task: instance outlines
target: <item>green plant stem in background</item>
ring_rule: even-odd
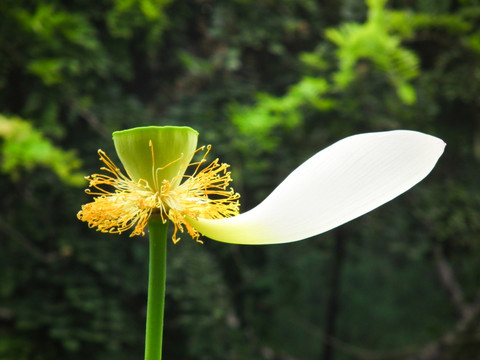
[[[163,323],[164,315],[165,290],[166,274],[166,264],[167,236],[168,222],[164,224],[159,216],[152,216],[148,222],[149,238],[150,247],[149,262],[148,297],[147,306],[146,330],[145,347],[145,360],[161,360],[162,356]]]

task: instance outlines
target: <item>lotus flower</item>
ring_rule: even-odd
[[[177,234],[185,229],[195,239],[200,241],[200,233],[214,240],[228,243],[256,245],[285,243],[301,240],[330,230],[377,208],[408,190],[429,174],[444,151],[445,143],[436,137],[413,131],[401,130],[354,135],[339,141],[316,154],[297,168],[259,205],[243,214],[239,214],[239,195],[230,188],[231,177],[227,165],[216,160],[203,168],[210,147],[202,147],[196,150],[198,133],[189,127],[146,127],[114,132],[113,137],[118,155],[126,170],[126,175],[99,149],[100,158],[105,164],[106,175],[95,174],[87,178],[94,189],[86,192],[97,196],[92,203],[84,205],[77,217],[102,232],[121,233],[133,228],[131,235],[141,235],[151,216],[159,216],[163,222],[171,221],[175,228],[173,242],[179,241]],[[190,163],[195,153],[205,151],[201,161]],[[184,175],[188,168],[194,169],[192,174]]]
[[[148,224],[150,245],[148,294],[145,345],[145,360],[161,360],[166,272],[166,242],[168,222],[174,225],[173,241],[178,242],[178,232],[186,231],[199,242],[201,234],[222,242],[253,245],[285,243],[304,239],[330,230],[362,215],[393,199],[409,189],[429,174],[444,150],[445,143],[438,138],[417,132],[404,130],[362,134],[345,138],[313,156],[294,171],[258,206],[239,215],[239,196],[230,186],[231,178],[227,165],[216,160],[204,167],[210,146],[196,149],[198,133],[189,127],[146,127],[114,132],[113,138],[117,153],[126,170],[126,175],[99,149],[100,160],[104,163],[105,174],[94,174],[88,177],[90,184],[86,192],[95,196],[93,201],[83,206],[77,217],[102,232],[119,233],[131,230],[131,236],[144,234],[144,229]],[[204,151],[200,161],[191,162],[195,153]],[[193,171],[185,175],[189,167]]]

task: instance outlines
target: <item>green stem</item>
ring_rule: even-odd
[[[149,253],[149,270],[148,293],[146,327],[145,350],[145,360],[161,360],[162,356],[163,320],[164,316],[165,288],[166,274],[166,255],[167,233],[168,223],[163,223],[161,218],[153,215],[148,222],[150,255]]]

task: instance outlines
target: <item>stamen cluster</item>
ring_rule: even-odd
[[[238,215],[239,211],[239,194],[228,186],[232,180],[230,174],[227,170],[229,164],[219,163],[218,158],[200,171],[200,167],[206,162],[205,158],[209,151],[209,147],[200,161],[185,166],[180,170],[182,175],[178,175],[173,179],[158,179],[156,170],[165,168],[156,168],[153,159],[153,145],[152,150],[152,171],[154,175],[154,184],[150,184],[145,180],[134,181],[128,176],[124,175],[121,171],[102,150],[97,151],[101,160],[106,166],[100,168],[109,174],[94,174],[86,178],[90,183],[86,193],[95,196],[94,201],[82,206],[81,211],[76,215],[79,219],[88,223],[89,227],[96,227],[98,231],[120,234],[133,228],[130,236],[144,235],[144,230],[151,216],[159,215],[164,223],[170,220],[174,225],[174,233],[172,239],[175,243],[180,240],[177,236],[178,231],[183,233],[185,228],[192,238],[200,242],[198,231],[186,221],[186,217],[194,218],[217,219]],[[183,175],[186,167],[196,166],[192,175]],[[179,176],[184,179],[183,183],[175,187]],[[195,152],[202,151],[206,147],[202,147]]]

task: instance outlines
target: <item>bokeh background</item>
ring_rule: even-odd
[[[81,204],[88,201],[83,176],[99,171],[98,147],[116,159],[111,138],[112,131],[146,125],[189,125],[200,132],[199,144],[213,144],[212,156],[231,164],[235,189],[242,194],[242,210],[255,206],[302,161],[333,142],[354,133],[406,128],[442,137],[449,145],[430,177],[400,198],[336,230],[301,242],[285,245],[249,247],[221,244],[204,238],[204,246],[184,236],[178,245],[169,244],[164,358],[174,360],[389,360],[474,360],[480,358],[480,1],[476,0],[326,0],[186,0],[0,0],[0,360],[50,360],[54,359],[123,360],[142,359],[147,285],[147,238],[100,234],[75,219]]]

